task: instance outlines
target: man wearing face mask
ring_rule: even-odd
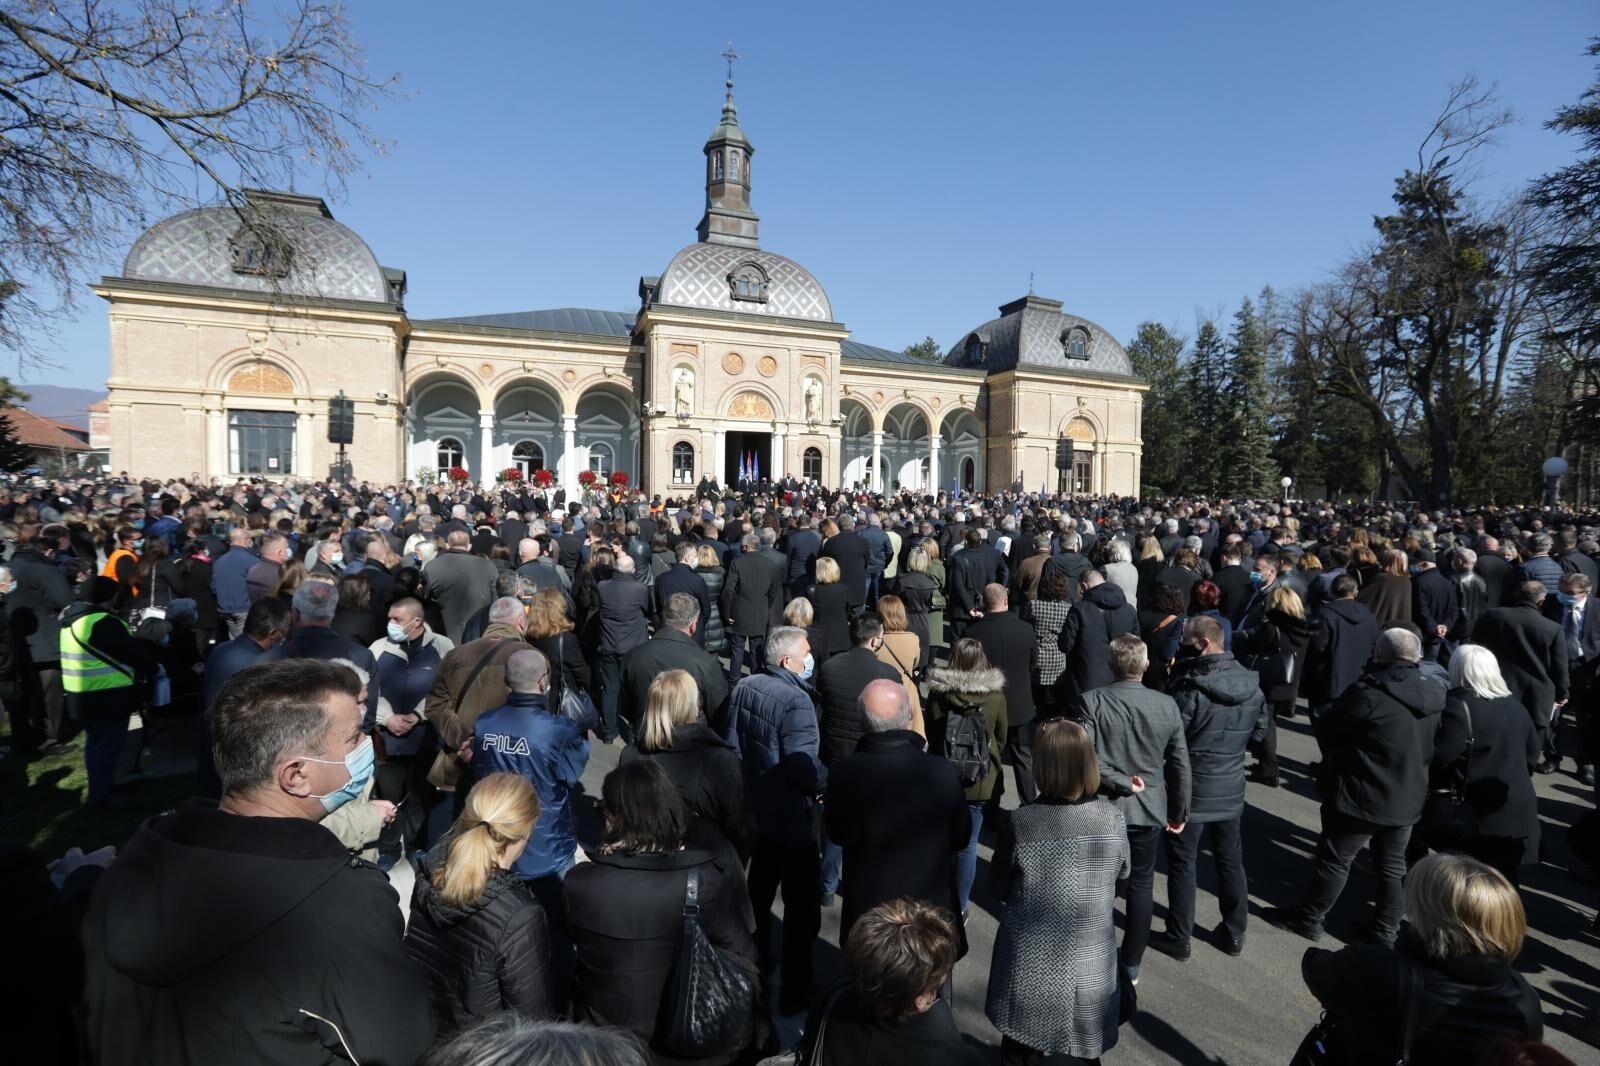
[[[79,600],[61,613],[59,649],[67,713],[84,727],[86,738],[84,755],[88,784],[86,801],[91,808],[112,805],[116,765],[127,735],[130,713],[137,703],[137,691],[154,675],[158,660],[152,645],[135,637],[125,621],[111,610],[118,593],[118,582],[103,576],[90,579],[81,587]]]
[[[103,877],[84,923],[88,1041],[94,1061],[104,1066],[156,1062],[248,1062],[292,1064],[327,1061],[412,1062],[432,1043],[433,1023],[425,982],[403,946],[403,922],[395,892],[378,869],[356,859],[318,822],[362,792],[373,768],[371,739],[362,735],[358,680],[349,668],[300,659],[252,666],[228,682],[218,698],[212,720],[215,760],[225,789],[221,804],[194,798],[144,824]]]
[[[397,855],[401,848],[418,845],[425,813],[421,795],[406,803],[412,793],[425,788],[426,776],[437,750],[437,739],[425,716],[425,704],[443,658],[455,645],[425,623],[423,604],[413,597],[397,599],[388,609],[385,636],[374,642],[369,649],[375,658],[381,694],[377,701],[375,723],[381,735],[387,761],[378,768],[376,794],[382,799],[402,805],[398,819],[385,829],[379,849],[386,856]]]
[[[309,578],[295,590],[292,600],[295,628],[282,647],[284,657],[325,660],[346,659],[365,672],[370,679],[363,720],[364,729],[370,734],[374,728],[382,689],[373,655],[367,648],[341,635],[330,627],[338,607],[338,587],[326,578]]]
[[[1600,669],[1600,617],[1591,618],[1587,607],[1593,589],[1587,575],[1575,572],[1564,575],[1560,581],[1557,597],[1545,599],[1544,609],[1546,616],[1562,626],[1563,643],[1568,659],[1569,695],[1566,702],[1557,706],[1544,741],[1540,771],[1548,773],[1558,769],[1561,761],[1560,728],[1562,718],[1570,713],[1577,726],[1580,739],[1590,724],[1588,720],[1593,711],[1597,673]],[[1593,784],[1593,770],[1586,760],[1584,746],[1579,742],[1576,775],[1583,784]]]

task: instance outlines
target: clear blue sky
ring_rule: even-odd
[[[414,317],[461,315],[571,306],[631,310],[640,274],[658,274],[692,234],[703,208],[703,143],[720,114],[725,42],[741,52],[736,91],[742,124],[756,148],[753,198],[765,247],[809,266],[858,340],[897,349],[930,334],[945,346],[1034,285],[1126,341],[1145,318],[1192,328],[1196,312],[1226,311],[1267,282],[1284,291],[1317,280],[1363,242],[1452,82],[1470,72],[1496,83],[1521,120],[1484,159],[1479,194],[1490,199],[1571,158],[1577,145],[1541,124],[1593,81],[1586,36],[1599,32],[1592,2],[1100,4],[805,4],[801,5],[362,2],[350,5],[374,72],[400,72],[403,94],[374,118],[394,149],[352,180],[334,212],[366,238],[384,264],[407,269]],[[78,385],[103,383],[107,367],[105,306],[90,294],[48,347],[58,366],[29,380]]]

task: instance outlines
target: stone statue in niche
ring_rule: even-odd
[[[809,422],[819,422],[822,417],[822,384],[816,377],[808,377],[804,387],[803,398],[805,418]]]
[[[674,373],[673,396],[675,414],[679,417],[688,417],[693,410],[694,372],[686,367],[679,367]]]

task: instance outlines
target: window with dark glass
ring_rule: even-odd
[[[746,263],[735,267],[728,277],[731,298],[737,301],[763,302],[767,300],[768,277],[763,269],[756,263]]]
[[[296,417],[293,412],[233,411],[229,413],[230,463],[233,472],[247,474],[283,475],[295,471],[295,435]]]
[[[1089,337],[1087,331],[1080,327],[1074,327],[1063,333],[1061,338],[1065,356],[1070,359],[1085,360],[1089,359]]]
[[[448,437],[439,441],[436,450],[437,468],[441,475],[452,468],[464,466],[464,447],[458,439]]]
[[[694,484],[694,448],[686,442],[680,442],[674,445],[672,456],[672,484]]]
[[[1092,465],[1092,452],[1079,450],[1074,450],[1071,474],[1071,486],[1073,494],[1086,495],[1093,493]]]
[[[534,471],[544,466],[544,459],[542,449],[537,443],[530,441],[521,441],[514,447],[512,455],[513,465],[519,469],[525,479],[531,478]]]
[[[819,448],[809,447],[803,451],[803,477],[819,484],[822,480],[822,454]]]
[[[602,443],[597,443],[589,445],[589,469],[602,478],[609,476],[614,466],[612,450],[609,445]]]
[[[973,366],[982,364],[984,360],[984,347],[980,338],[976,335],[972,335],[967,338],[964,348],[963,360],[966,365]]]

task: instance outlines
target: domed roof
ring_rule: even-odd
[[[382,269],[368,245],[350,228],[336,221],[319,198],[249,191],[246,198],[282,232],[292,250],[287,272],[280,277],[270,270],[253,269],[243,264],[237,247],[252,240],[237,211],[227,206],[192,209],[155,224],[134,243],[122,271],[125,278],[266,293],[390,303],[390,292]]]
[[[1135,375],[1124,346],[1098,324],[1078,316],[1061,312],[1061,301],[1030,295],[1000,307],[1001,316],[965,333],[948,351],[943,362],[955,367],[981,367],[990,371],[1003,371],[1021,366],[1049,368],[1094,376],[1134,379]]]
[[[721,243],[700,242],[686,246],[674,256],[659,281],[656,300],[665,305],[832,322],[831,304],[822,286],[808,270],[790,259],[759,249]],[[744,266],[755,266],[766,281],[761,292],[764,298],[735,298],[735,285],[731,278]]]

